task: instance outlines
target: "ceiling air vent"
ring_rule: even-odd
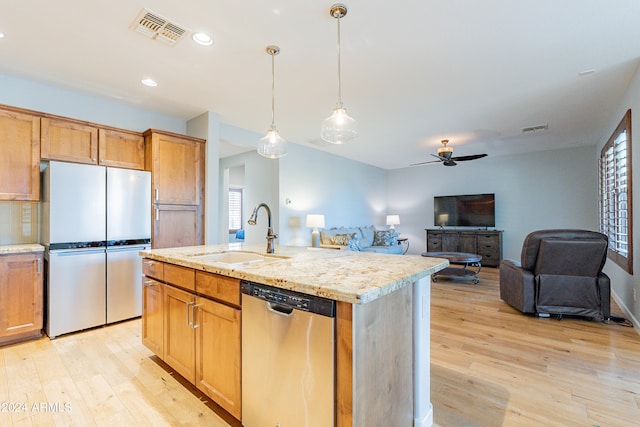
[[[148,10],[143,9],[138,16],[132,23],[131,28],[149,38],[163,42],[168,45],[173,46],[179,42],[187,32],[187,30],[163,17]]]
[[[543,124],[545,125],[540,125],[522,128],[521,130],[522,134],[533,133],[545,131],[549,130],[548,129],[548,124]]]

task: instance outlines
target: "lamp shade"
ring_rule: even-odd
[[[306,227],[311,228],[321,228],[325,227],[325,222],[324,215],[320,214],[308,214],[306,217]]]
[[[387,215],[386,220],[386,224],[389,225],[396,225],[400,224],[399,215]]]

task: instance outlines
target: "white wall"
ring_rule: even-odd
[[[640,329],[640,255],[640,206],[640,151],[633,148],[632,153],[632,169],[633,209],[632,226],[634,226],[633,235],[633,246],[635,254],[633,258],[633,268],[634,274],[630,275],[616,264],[609,260],[605,266],[605,272],[611,279],[612,290],[617,303],[621,306],[626,316],[630,317],[636,327]],[[640,132],[633,132],[640,129],[640,67],[636,72],[625,95],[619,104],[617,109],[612,114],[608,128],[604,130],[602,140],[598,146],[598,154],[616,128],[626,111],[631,108],[632,122],[632,147],[637,147],[640,140]],[[633,299],[633,292],[635,288],[636,300]]]
[[[386,188],[387,171],[382,169],[337,156],[313,148],[289,143],[287,156],[280,159],[279,195],[280,213],[279,230],[279,243],[283,245],[306,246],[311,245],[311,229],[305,227],[306,214],[323,214],[325,218],[325,227],[375,225],[379,228],[386,228],[385,222],[387,193]]]
[[[8,105],[62,116],[135,131],[143,131],[153,128],[182,134],[186,134],[186,121],[176,117],[172,117],[145,110],[114,100],[87,95],[82,93],[46,85],[38,82],[23,79],[0,73],[0,104]]]
[[[258,214],[257,223],[254,227],[246,223],[254,208],[260,203],[266,203],[272,211],[272,224],[276,233],[278,233],[279,210],[278,199],[278,178],[279,160],[273,160],[262,157],[256,151],[252,151],[238,155],[220,159],[219,174],[220,199],[219,204],[221,237],[224,234],[222,230],[226,231],[228,236],[228,201],[227,197],[229,184],[229,171],[234,168],[244,166],[244,180],[245,192],[244,196],[245,238],[245,243],[264,243],[266,249],[267,219],[266,212],[261,208]],[[220,124],[220,138],[236,145],[256,145],[262,135],[228,125]],[[275,244],[282,244],[278,239]]]
[[[495,193],[496,201],[496,229],[503,230],[503,257],[519,259],[524,238],[529,232],[540,229],[565,228],[598,229],[598,216],[597,207],[598,193],[597,158],[595,146],[561,150],[545,151],[511,156],[491,157],[460,163],[454,167],[446,167],[440,164],[435,164],[389,171],[388,188],[389,211],[399,214],[401,224],[395,227],[402,235],[410,239],[410,253],[418,254],[426,250],[425,228],[434,228],[433,213],[433,196],[462,194]]]

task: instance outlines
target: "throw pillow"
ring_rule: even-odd
[[[389,246],[396,245],[397,241],[398,233],[393,230],[382,230],[380,231],[375,231],[373,243],[373,246]]]
[[[356,251],[362,251],[363,249],[360,243],[358,236],[354,233],[354,237],[349,239],[347,243],[347,250]]]
[[[356,234],[354,233],[350,233],[352,234],[335,234],[337,235],[331,237],[330,240],[330,244],[335,245],[347,246],[349,240],[355,238]]]

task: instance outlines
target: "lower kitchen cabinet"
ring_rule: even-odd
[[[143,280],[143,304],[142,329],[142,340],[143,344],[157,355],[162,357],[164,350],[164,297],[164,285],[160,282],[145,277]]]
[[[196,387],[212,398],[223,408],[237,419],[241,419],[241,314],[240,310],[200,297],[196,302],[196,319],[195,323],[196,339]]]
[[[21,253],[23,254],[0,255],[0,344],[41,336],[41,332],[43,324],[43,253]]]
[[[163,360],[191,383],[195,383],[195,330],[193,327],[193,307],[195,304],[195,295],[185,291],[166,285],[164,291],[164,330],[165,336],[164,343]]]
[[[241,418],[241,320],[239,280],[173,265],[144,259],[142,334],[142,342],[166,363],[238,420]],[[196,292],[186,290],[195,288]]]

